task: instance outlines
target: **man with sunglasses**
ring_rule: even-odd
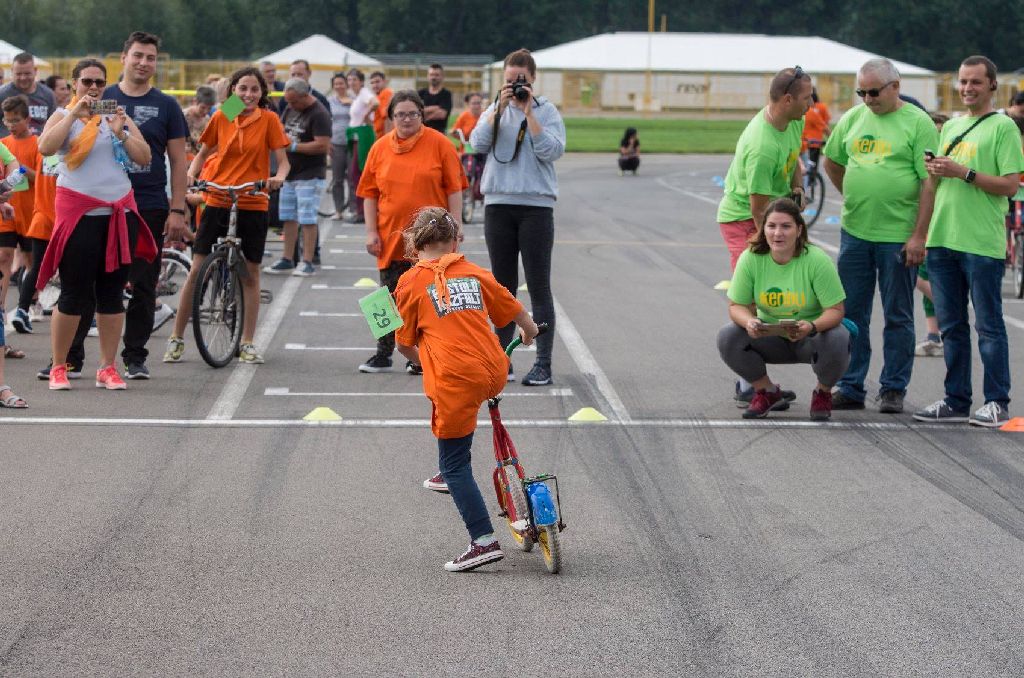
[[[864,102],[848,111],[837,124],[825,148],[825,172],[844,198],[838,271],[846,293],[846,316],[861,330],[852,341],[851,360],[833,395],[833,410],[864,410],[866,393],[864,382],[871,362],[870,324],[877,281],[883,310],[883,365],[880,377],[879,413],[900,413],[911,376],[915,346],[913,302],[917,268],[923,261],[928,222],[920,201],[926,175],[925,151],[938,146],[938,133],[928,114],[900,98],[900,73],[889,60],[882,58],[868,60],[858,71],[856,92]]]
[[[770,82],[769,103],[754,116],[738,140],[735,154],[725,179],[725,192],[718,209],[717,218],[723,238],[730,254],[730,266],[733,271],[741,254],[747,249],[749,240],[763,225],[766,209],[771,201],[794,194],[803,201],[803,179],[799,163],[805,114],[813,102],[813,88],[811,78],[800,66],[779,71]],[[736,390],[737,405],[744,406],[753,398],[754,389],[749,383],[739,381]],[[796,398],[792,391],[784,391],[784,398],[791,400]]]
[[[1007,338],[1001,299],[1006,249],[1005,218],[1009,198],[1015,195],[1024,166],[1020,132],[1011,118],[994,113],[993,100],[998,87],[995,63],[983,56],[970,56],[962,62],[958,74],[958,91],[968,113],[944,124],[940,143],[933,157],[925,161],[928,175],[921,201],[929,207],[930,224],[927,235],[927,264],[947,367],[944,398],[913,414],[916,420],[931,422],[964,422],[985,427],[999,427],[1008,421],[1009,394],[1011,382]],[[984,368],[984,405],[972,414],[972,364],[968,298],[973,305],[980,357]]]

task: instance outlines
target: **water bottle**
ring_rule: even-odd
[[[0,182],[0,193],[4,193],[15,190],[13,189],[26,180],[26,170],[24,167],[20,167],[15,171],[1,181]]]

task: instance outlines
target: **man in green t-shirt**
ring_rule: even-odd
[[[825,172],[844,198],[838,271],[847,294],[845,315],[861,329],[852,344],[850,365],[833,394],[833,409],[841,410],[863,409],[867,393],[864,384],[871,361],[870,323],[877,280],[885,319],[879,412],[900,413],[911,375],[915,345],[913,305],[917,266],[924,260],[928,220],[920,212],[920,197],[926,176],[925,151],[937,148],[939,134],[927,113],[900,99],[900,73],[888,59],[878,58],[867,61],[858,71],[856,92],[865,102],[849,110],[835,127],[825,148]]]
[[[763,224],[766,208],[772,200],[798,193],[803,201],[803,182],[799,162],[799,155],[802,143],[803,117],[812,103],[813,87],[810,76],[798,66],[779,71],[770,83],[769,103],[753,117],[738,140],[735,154],[724,183],[724,194],[717,211],[717,220],[730,255],[730,270],[735,270],[738,259],[748,246],[748,241]],[[752,399],[755,390],[744,379],[736,384],[736,401],[742,407]],[[796,395],[787,391],[786,398],[793,399]]]
[[[973,56],[963,60],[958,73],[958,90],[968,114],[945,123],[936,157],[925,162],[929,175],[921,200],[931,219],[927,239],[927,264],[946,361],[945,397],[914,414],[916,420],[938,422],[963,422],[996,428],[1008,421],[1010,381],[1008,342],[1002,310],[1001,292],[1005,266],[1005,218],[1009,198],[1016,193],[1024,164],[1020,134],[1012,119],[994,112],[992,101],[997,88],[995,63],[983,56]],[[980,357],[984,367],[984,405],[972,414],[971,351],[968,297],[973,305]]]

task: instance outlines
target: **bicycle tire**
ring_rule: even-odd
[[[225,367],[238,353],[245,316],[245,306],[240,277],[237,269],[228,263],[228,248],[221,248],[205,259],[196,280],[193,296],[193,328],[197,348],[205,362],[215,368]]]
[[[505,475],[509,476],[509,489],[505,499],[511,498],[516,516],[520,520],[528,520],[529,514],[525,495],[520,479],[513,468],[509,474],[508,470]],[[520,550],[526,552],[531,551],[534,545],[534,541],[530,535],[524,532],[520,532],[514,529],[512,517],[506,508],[506,522],[513,539]]]
[[[561,570],[562,558],[559,530],[557,525],[549,525],[542,528],[538,536],[538,538],[546,567],[549,573],[556,574]]]
[[[462,215],[463,224],[471,223],[474,215],[475,205],[472,197],[472,193],[471,189],[468,189],[463,192]]]
[[[1013,235],[1013,262],[1012,271],[1015,297],[1019,299],[1024,298],[1024,237],[1018,233]]]
[[[820,218],[824,204],[825,196],[825,186],[823,177],[820,172],[816,171],[808,177],[807,204],[805,211],[805,217],[806,225],[809,229]],[[813,211],[808,215],[808,209]]]
[[[177,292],[179,286],[171,280],[180,272],[184,272],[186,277],[191,268],[191,258],[184,253],[174,249],[164,249],[161,254],[160,267],[157,283],[157,296],[171,295]]]

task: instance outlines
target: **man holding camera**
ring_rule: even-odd
[[[553,210],[558,192],[554,163],[564,152],[566,136],[563,121],[556,107],[549,100],[534,95],[532,87],[536,77],[536,64],[529,50],[522,49],[509,54],[504,61],[504,84],[496,101],[484,111],[469,139],[478,153],[489,153],[494,157],[486,163],[482,178],[482,190],[485,200],[485,237],[493,274],[514,296],[518,287],[518,269],[520,252],[530,294],[534,321],[548,323],[552,330],[537,338],[537,361],[521,383],[528,386],[552,384],[551,357],[554,338],[554,303],[550,285],[551,256],[554,236]],[[496,330],[503,347],[511,341],[515,325],[510,324]],[[514,378],[510,366],[509,381]]]
[[[856,92],[864,103],[849,110],[836,125],[825,148],[825,171],[844,199],[838,271],[847,296],[845,303],[846,316],[859,327],[859,332],[852,340],[851,360],[833,395],[833,410],[863,410],[866,394],[864,383],[871,360],[870,323],[877,280],[884,316],[883,365],[880,377],[879,413],[900,413],[911,376],[915,346],[913,306],[917,267],[923,262],[928,220],[920,208],[922,185],[927,176],[924,154],[938,146],[938,133],[928,114],[900,99],[900,74],[888,59],[880,58],[867,61],[858,71]]]

